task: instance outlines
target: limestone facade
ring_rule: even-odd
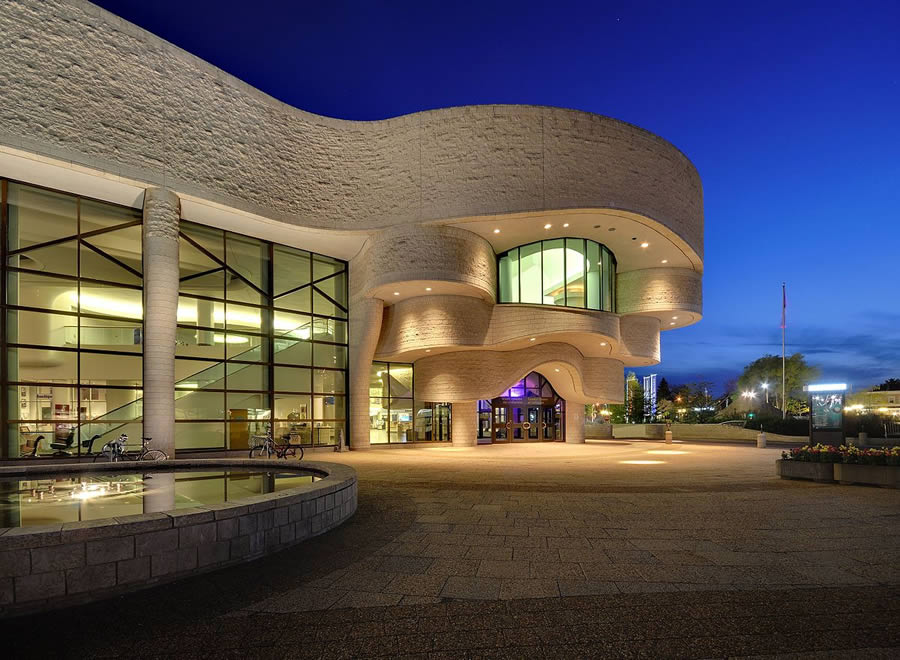
[[[381,121],[357,122],[319,117],[281,103],[211,65],[83,0],[12,0],[0,14],[4,57],[0,59],[0,80],[6,101],[0,107],[0,167],[11,178],[145,208],[145,417],[153,410],[153,435],[168,443],[174,342],[178,249],[167,237],[157,226],[177,227],[179,217],[330,254],[350,262],[349,444],[354,448],[368,447],[368,377],[373,360],[413,362],[417,399],[452,403],[454,443],[472,444],[479,399],[492,398],[530,371],[540,371],[567,402],[568,440],[583,441],[583,403],[622,401],[624,367],[656,364],[660,359],[660,332],[699,321],[702,311],[703,203],[700,176],[685,155],[663,139],[625,122],[584,112],[548,107],[487,105],[430,111]],[[547,238],[578,237],[603,242],[617,258],[616,310],[599,311],[545,305],[498,304],[498,253],[510,248],[511,236],[521,245]]]

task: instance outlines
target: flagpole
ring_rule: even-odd
[[[786,372],[785,368],[786,364],[785,353],[785,337],[786,315],[786,291],[785,284],[783,281],[783,305],[782,328],[782,407],[783,419],[786,419],[786,407],[787,403],[786,382]]]

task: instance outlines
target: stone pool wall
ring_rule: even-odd
[[[154,469],[203,469],[250,468],[263,471],[270,467],[284,473],[293,467],[327,474],[319,481],[286,490],[225,503],[160,513],[149,513],[116,518],[33,527],[0,528],[0,617],[78,604],[156,585],[262,557],[335,528],[355,513],[357,506],[357,483],[355,470],[347,466],[329,463],[252,460],[210,459],[154,463]],[[129,463],[49,465],[36,464],[27,467],[36,475],[97,471],[125,471],[138,465]],[[0,476],[28,478],[22,467],[0,468]]]

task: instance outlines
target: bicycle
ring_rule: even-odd
[[[142,443],[141,450],[135,454],[130,453],[126,450],[126,446],[128,439],[127,435],[123,433],[116,439],[105,444],[94,458],[94,462],[102,458],[106,458],[109,462],[128,461],[159,461],[168,459],[168,454],[162,450],[156,449],[150,449],[148,446],[152,439],[151,437],[141,437]]]
[[[299,450],[299,455],[298,460],[303,460],[304,450],[302,446],[290,444],[289,438],[285,444],[280,444],[275,441],[270,431],[264,435],[253,436],[254,440],[260,442],[249,449],[249,458],[262,457],[271,458],[273,454],[278,458],[282,458],[286,459],[288,455],[297,456],[297,450]]]

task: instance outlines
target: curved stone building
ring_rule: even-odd
[[[113,434],[146,435],[168,449],[243,449],[268,426],[300,443],[365,448],[381,442],[448,441],[455,443],[556,440],[583,441],[584,403],[622,401],[624,368],[658,363],[660,333],[696,323],[702,312],[703,220],[701,181],[691,162],[673,145],[631,124],[579,111],[533,106],[474,106],[424,112],[383,121],[355,122],[316,116],[281,103],[176,47],[85,1],[14,0],[0,14],[4,58],[0,59],[0,175],[2,179],[3,285],[3,456],[83,453]]]

